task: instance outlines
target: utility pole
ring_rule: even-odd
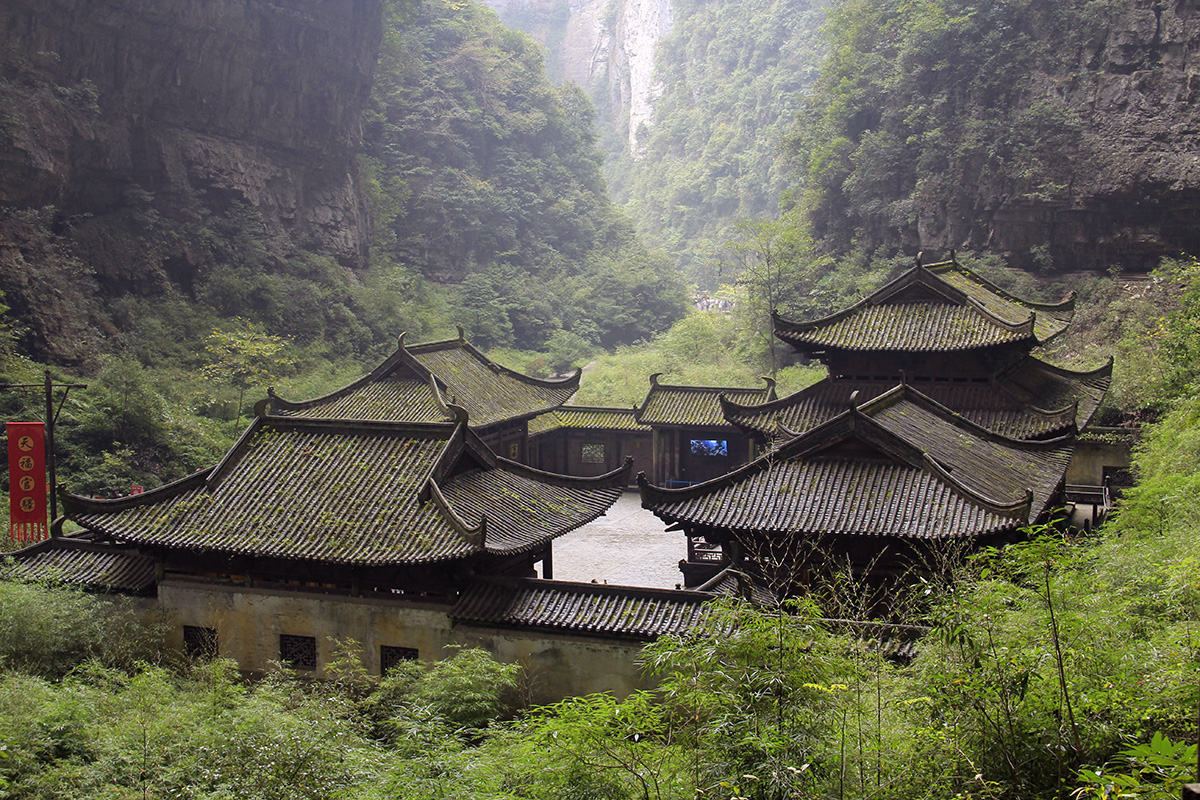
[[[49,369],[45,370],[43,383],[25,384],[12,384],[0,385],[0,389],[40,389],[44,390],[46,435],[45,444],[45,455],[49,484],[49,506],[51,524],[57,517],[57,491],[54,430],[58,415],[61,411],[71,388],[87,389],[86,384],[54,383]],[[56,388],[65,390],[56,410],[53,393]]]

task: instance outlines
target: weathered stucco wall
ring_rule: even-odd
[[[244,587],[170,579],[158,584],[159,603],[178,622],[177,644],[182,647],[184,625],[216,629],[220,654],[235,659],[244,671],[264,672],[280,659],[279,638],[281,634],[315,637],[317,646],[318,676],[333,654],[334,641],[355,640],[362,646],[364,665],[371,674],[380,675],[380,646],[417,648],[421,660],[432,661],[444,657],[447,645],[475,646],[489,651],[498,661],[523,665],[529,700],[539,703],[553,702],[572,695],[609,691],[621,697],[646,684],[634,663],[643,643],[452,624],[447,605],[381,597],[365,598]]]

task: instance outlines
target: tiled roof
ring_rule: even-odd
[[[438,395],[431,382],[387,376],[376,380],[360,381],[334,394],[308,403],[288,403],[272,395],[271,410],[278,415],[334,419],[358,419],[382,421],[433,422],[448,421],[451,417],[445,406],[439,403]]]
[[[324,397],[298,402],[283,400],[272,392],[265,409],[277,416],[298,416],[328,419],[412,422],[438,422],[453,419],[446,406],[453,404],[466,409],[473,427],[485,427],[495,423],[526,418],[560,406],[578,391],[579,373],[562,380],[542,380],[529,377],[495,364],[461,337],[457,339],[407,346],[402,336],[397,351],[363,378]]]
[[[1034,316],[1034,334],[1039,342],[1045,342],[1063,331],[1071,321],[1074,309],[1073,300],[1058,304],[1035,303],[1016,298],[967,269],[952,260],[924,267],[951,286],[961,291],[991,315],[1010,324],[1021,323],[1032,312]]]
[[[643,504],[667,522],[733,531],[878,536],[931,539],[971,537],[1015,529],[1043,515],[1061,485],[1071,451],[1068,441],[1024,442],[994,436],[906,387],[899,387],[788,441],[727,476],[684,489],[672,490],[651,486],[641,478]]]
[[[780,599],[771,590],[761,585],[751,576],[731,567],[727,567],[700,586],[694,587],[694,591],[710,593],[719,596],[745,599],[759,606],[775,606]]]
[[[949,381],[914,381],[909,384],[918,391],[989,431],[1017,439],[1045,438],[1084,427],[1095,413],[1111,381],[1111,363],[1093,372],[1075,372],[1052,366],[1032,357],[1026,357],[993,381],[982,383],[962,383]],[[725,402],[723,412],[730,422],[773,438],[781,435],[781,427],[791,434],[804,432],[835,417],[847,408],[852,393],[858,392],[857,401],[861,404],[893,388],[900,381],[839,379],[828,378],[789,396],[769,403],[751,406]]]
[[[7,576],[19,580],[58,581],[113,591],[142,592],[155,583],[155,562],[128,549],[63,537],[56,537],[11,554],[3,562]]]
[[[565,428],[580,430],[610,430],[651,432],[650,426],[639,423],[636,418],[636,410],[631,408],[610,408],[575,406],[563,406],[530,420],[528,430],[530,437]]]
[[[1111,357],[1105,366],[1089,371],[1074,371],[1052,365],[1032,357],[1028,357],[1003,373],[998,380],[1003,387],[1014,396],[1025,399],[1029,404],[1046,410],[1075,406],[1075,416],[1076,428],[1081,430],[1089,424],[1103,400],[1111,383],[1113,363]]]
[[[1045,342],[1065,329],[1073,314],[1073,302],[1042,304],[1019,300],[952,261],[926,266],[919,265],[863,300],[831,316],[806,322],[791,322],[774,315],[775,336],[803,351],[814,352],[829,349],[855,351],[951,352],[1024,342],[1031,346]]]
[[[764,403],[775,399],[775,382],[765,377],[766,386],[760,389],[686,386],[659,384],[659,374],[651,375],[651,387],[637,414],[638,422],[648,425],[678,425],[720,427],[730,425],[723,414],[721,399],[747,405]]]
[[[467,410],[472,425],[479,427],[502,421],[532,416],[560,406],[578,391],[580,372],[566,379],[554,381],[535,379],[497,365],[465,341],[459,339],[411,346],[407,351],[444,385],[443,396],[447,402],[462,406]]]
[[[681,635],[692,629],[705,614],[704,603],[712,599],[712,595],[700,592],[663,590],[532,579],[510,581],[477,581],[465,591],[450,614],[456,622],[546,630],[564,633],[632,637],[647,639],[668,634]]]
[[[821,621],[831,632],[848,637],[887,658],[907,663],[917,656],[921,639],[929,632],[928,628],[922,626],[902,625],[869,621],[832,619],[826,619]]]
[[[546,474],[494,456],[466,426],[463,418],[456,424],[353,423],[259,416],[219,466],[142,495],[108,502],[69,497],[67,516],[92,531],[117,540],[159,547],[213,550],[225,553],[366,565],[436,562],[480,553],[516,553],[532,549],[601,515],[619,496],[630,467],[591,480]]]

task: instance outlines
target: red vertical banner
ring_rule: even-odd
[[[7,422],[9,465],[10,502],[10,539],[17,542],[30,543],[41,541],[49,537],[47,518],[47,488],[45,446],[45,431],[43,423]]]

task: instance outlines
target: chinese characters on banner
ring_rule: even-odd
[[[9,458],[10,496],[10,538],[15,542],[30,543],[45,540],[49,535],[47,520],[47,490],[45,452],[45,432],[43,423],[27,423],[7,422],[7,431]]]

